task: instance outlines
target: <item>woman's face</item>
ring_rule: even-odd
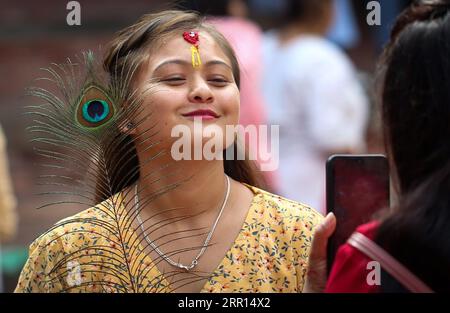
[[[175,126],[181,126],[185,129],[189,128],[192,134],[198,133],[200,120],[204,129],[208,125],[215,125],[225,134],[226,125],[234,126],[238,123],[239,117],[240,94],[234,79],[230,60],[209,34],[205,32],[199,32],[199,51],[202,63],[200,67],[194,68],[192,64],[191,44],[184,40],[182,35],[170,37],[167,41],[149,55],[148,61],[142,66],[137,83],[138,87],[149,91],[145,93],[143,103],[145,113],[152,113],[152,118],[138,126],[137,130],[138,134],[146,130],[157,122],[158,137],[166,143],[172,143],[178,138],[171,138],[171,133]],[[226,141],[223,148],[229,146],[232,142]],[[208,138],[202,136],[203,144]]]

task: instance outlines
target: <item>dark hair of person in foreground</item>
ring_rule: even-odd
[[[393,28],[390,41],[386,47],[380,65],[379,81],[380,85],[386,147],[395,173],[395,186],[399,194],[399,203],[392,213],[383,220],[378,232],[376,241],[413,272],[436,292],[449,292],[450,286],[450,118],[450,0],[436,0],[434,1],[416,1],[400,15]],[[399,286],[389,276],[388,281],[383,277],[383,291],[388,292],[398,291]]]

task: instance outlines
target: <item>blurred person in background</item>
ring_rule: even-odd
[[[0,244],[11,239],[15,235],[17,226],[16,205],[15,197],[12,190],[12,186],[9,173],[6,149],[6,140],[0,125]],[[2,258],[1,253],[1,244],[0,247],[0,292],[3,292],[3,283],[2,266],[1,262]]]
[[[365,150],[365,133],[368,117],[368,101],[354,68],[347,56],[335,45],[325,38],[333,21],[334,8],[332,0],[315,1],[311,0],[287,0],[285,22],[279,29],[270,31],[266,34],[264,42],[264,71],[263,89],[268,108],[268,117],[271,124],[280,126],[280,165],[279,169],[280,185],[279,193],[286,197],[304,201],[321,212],[325,212],[325,161],[333,153],[357,153]]]
[[[355,47],[358,43],[360,39],[360,33],[359,26],[356,19],[353,2],[350,0],[333,0],[335,8],[334,20],[327,35],[329,39],[345,49],[350,49]],[[288,0],[279,0],[275,1],[271,0],[247,0],[251,13],[252,18],[256,19],[265,29],[274,27],[276,25],[283,19]]]
[[[257,24],[247,18],[249,12],[248,0],[217,0],[213,1],[205,0],[193,0],[189,1],[180,1],[181,8],[198,11],[201,14],[206,16],[209,23],[215,26],[225,37],[230,43],[236,53],[241,69],[241,101],[240,124],[245,127],[249,125],[267,125],[267,120],[266,107],[261,89],[263,69],[262,48],[263,33]],[[277,186],[276,170],[263,172],[269,190],[275,190]],[[258,137],[254,135],[249,143],[253,149],[258,149]],[[268,160],[258,160],[260,163]]]

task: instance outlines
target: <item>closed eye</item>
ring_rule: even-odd
[[[172,78],[163,79],[162,81],[167,83],[171,85],[179,85],[183,84],[186,80],[185,78],[181,77],[170,77]]]
[[[216,86],[224,86],[228,84],[230,82],[226,79],[222,78],[212,78],[214,79],[210,79],[209,82]]]
[[[219,82],[229,82],[227,80],[223,79],[213,79],[210,81]]]
[[[185,79],[181,77],[175,77],[171,78],[165,79],[162,81],[184,81]]]

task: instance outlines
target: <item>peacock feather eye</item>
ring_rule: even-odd
[[[83,104],[82,110],[83,116],[83,118],[87,121],[91,123],[98,123],[102,121],[108,116],[109,112],[109,107],[107,102],[103,100],[97,99],[93,100],[91,100]]]
[[[110,99],[104,91],[100,87],[92,85],[84,89],[83,95],[80,100],[77,111],[77,119],[79,123],[83,126],[91,128],[96,128],[105,124],[114,116],[114,108]]]

